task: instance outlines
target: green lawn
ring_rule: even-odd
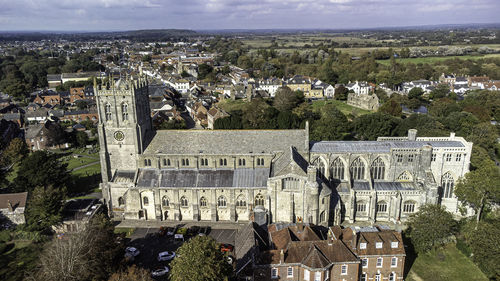
[[[66,156],[65,161],[68,164],[67,169],[69,170],[89,164],[94,162],[99,161],[99,158],[95,158],[81,157],[76,158],[72,156]]]
[[[500,54],[490,54],[486,55],[472,55],[456,56],[434,57],[412,58],[408,58],[396,59],[396,62],[401,63],[412,63],[416,64],[421,63],[433,63],[446,60],[458,58],[459,59],[465,60],[469,59],[474,60],[488,58],[500,58]],[[386,65],[390,64],[390,60],[377,60],[377,62]]]
[[[346,115],[353,114],[351,115],[357,116],[372,113],[372,111],[367,110],[358,108],[347,104],[347,103],[337,100],[330,100],[326,101],[322,100],[317,100],[312,102],[312,106],[313,110],[319,110],[320,108],[326,104],[334,104],[340,111]]]
[[[38,261],[38,256],[42,248],[41,244],[37,244],[30,242],[23,241],[15,242],[14,246],[11,245],[9,250],[2,254],[0,254],[0,280],[5,281],[17,281],[23,280],[26,273],[31,273],[34,269]]]
[[[411,281],[429,280],[430,281],[487,281],[488,279],[472,261],[466,257],[456,248],[454,244],[450,244],[443,249],[436,250],[426,254],[419,255],[414,262],[406,280]]]
[[[80,176],[84,176],[97,174],[100,173],[101,169],[101,167],[100,163],[97,163],[90,166],[77,170],[72,172],[72,175]]]
[[[235,100],[230,99],[226,99],[221,101],[217,104],[220,108],[221,108],[227,112],[232,112],[238,110],[242,110],[248,102],[245,100],[241,99]]]

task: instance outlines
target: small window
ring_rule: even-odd
[[[463,154],[459,153],[456,155],[456,161],[459,162],[461,161],[462,155]]]
[[[292,267],[288,267],[287,270],[287,277],[293,277],[293,268]]]
[[[123,197],[119,197],[118,200],[118,205],[120,206],[124,205],[124,201]]]
[[[348,267],[347,265],[342,265],[341,268],[341,275],[347,275]]]
[[[395,242],[391,242],[391,248],[398,248],[398,242],[397,241]]]
[[[165,207],[169,207],[169,200],[165,195],[162,199],[162,206]]]
[[[403,155],[399,154],[397,155],[396,156],[398,164],[399,163],[403,162]]]
[[[227,166],[227,159],[223,158],[224,159],[220,159],[219,162],[220,166]]]
[[[224,208],[228,205],[227,204],[226,200],[224,196],[220,196],[218,199],[217,203],[218,207],[220,207]]]
[[[149,159],[145,159],[144,161],[144,165],[148,167],[151,166],[151,160]]]
[[[366,273],[362,273],[361,276],[360,281],[367,281],[368,279],[367,278],[367,274]]]
[[[271,271],[271,278],[278,278],[278,269],[276,268],[272,268]]]
[[[375,281],[381,281],[381,274],[376,274],[375,277]]]
[[[391,262],[391,267],[397,267],[397,263],[398,259],[397,257],[392,257]]]
[[[368,266],[368,260],[369,259],[365,258],[361,260],[362,262],[362,267],[365,268]]]
[[[396,275],[393,271],[389,276],[389,281],[396,281]]]
[[[264,166],[264,159],[262,158],[257,158],[257,166]]]
[[[387,211],[387,203],[384,201],[380,201],[382,202],[377,202],[376,208],[376,212],[379,213],[386,213]]]
[[[304,269],[304,281],[309,281],[310,279],[310,271],[306,269]]]
[[[149,205],[149,201],[148,197],[144,196],[143,199],[143,204],[144,206],[148,206]]]
[[[245,166],[246,164],[246,163],[245,159],[241,158],[238,160],[238,165],[241,166]]]
[[[183,196],[182,198],[181,196],[180,204],[181,202],[181,207],[188,207],[188,202],[187,198]]]
[[[181,160],[181,165],[184,166],[189,166],[189,159],[186,158]]]
[[[435,162],[436,160],[436,153],[433,153],[431,157],[431,162]]]
[[[382,242],[376,242],[376,247],[377,249],[381,249],[383,244]]]
[[[367,245],[367,243],[363,243],[365,242],[361,243],[360,244],[360,249],[366,249]]]
[[[447,154],[446,155],[446,162],[450,162],[452,159],[452,155],[453,154],[449,153]]]
[[[383,259],[384,258],[381,257],[377,258],[376,268],[377,267],[382,267],[383,261]]]
[[[205,197],[201,197],[200,200],[200,207],[207,207],[208,203],[207,205],[207,199]]]
[[[412,154],[408,155],[408,162],[410,162],[410,163],[414,161],[414,156],[415,155]]]
[[[314,281],[321,281],[321,272],[315,272],[315,274]]]
[[[200,165],[203,166],[208,166],[208,159],[204,158],[201,158],[200,161]]]

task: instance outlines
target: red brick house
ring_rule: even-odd
[[[402,236],[400,232],[379,227],[354,227],[342,229],[338,226],[334,226],[329,228],[329,236],[339,237],[350,249],[354,253],[361,259],[360,276],[360,281],[394,281],[403,279],[405,259],[406,256]]]
[[[70,103],[73,104],[75,103],[75,101],[84,99],[85,98],[84,89],[85,88],[82,87],[78,88],[70,88],[69,96],[70,100]]]
[[[62,103],[62,98],[60,94],[56,93],[43,93],[41,94],[37,94],[33,102],[40,105],[46,105],[48,104],[52,106],[59,105],[63,104]]]
[[[263,280],[293,280],[316,281],[330,280],[333,281],[354,281],[358,280],[359,274],[360,261],[350,249],[345,245],[343,241],[333,236],[323,240],[320,233],[318,233],[310,226],[302,224],[288,226],[275,231],[273,230],[281,227],[278,225],[273,225],[268,228],[273,249],[261,253],[254,266],[254,280],[258,281]]]

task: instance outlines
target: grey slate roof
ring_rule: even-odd
[[[269,168],[243,168],[234,170],[224,169],[215,170],[207,169],[202,169],[198,170],[192,169],[139,169],[137,183],[137,187],[148,187],[152,188],[159,187],[172,187],[193,188],[200,187],[207,188],[230,187],[266,187],[269,174]]]
[[[159,153],[170,154],[222,154],[226,155],[231,154],[246,154],[250,153],[259,154],[268,154],[278,152],[283,152],[293,146],[300,151],[306,150],[305,146],[307,142],[307,135],[305,130],[301,129],[299,130],[165,130],[157,131],[156,135],[145,151],[145,154],[155,154]]]
[[[393,140],[389,141],[324,141],[312,143],[310,151],[318,153],[337,153],[335,152],[343,153],[345,152],[350,153],[362,153],[366,152],[371,153],[379,153],[390,152],[391,149],[406,148],[420,148],[426,145],[429,145],[433,147],[453,147],[460,148],[465,146],[459,141],[402,141]]]

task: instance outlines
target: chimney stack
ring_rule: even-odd
[[[7,203],[8,207],[8,211],[11,212],[13,212],[13,208],[12,204],[10,200],[8,200]]]

